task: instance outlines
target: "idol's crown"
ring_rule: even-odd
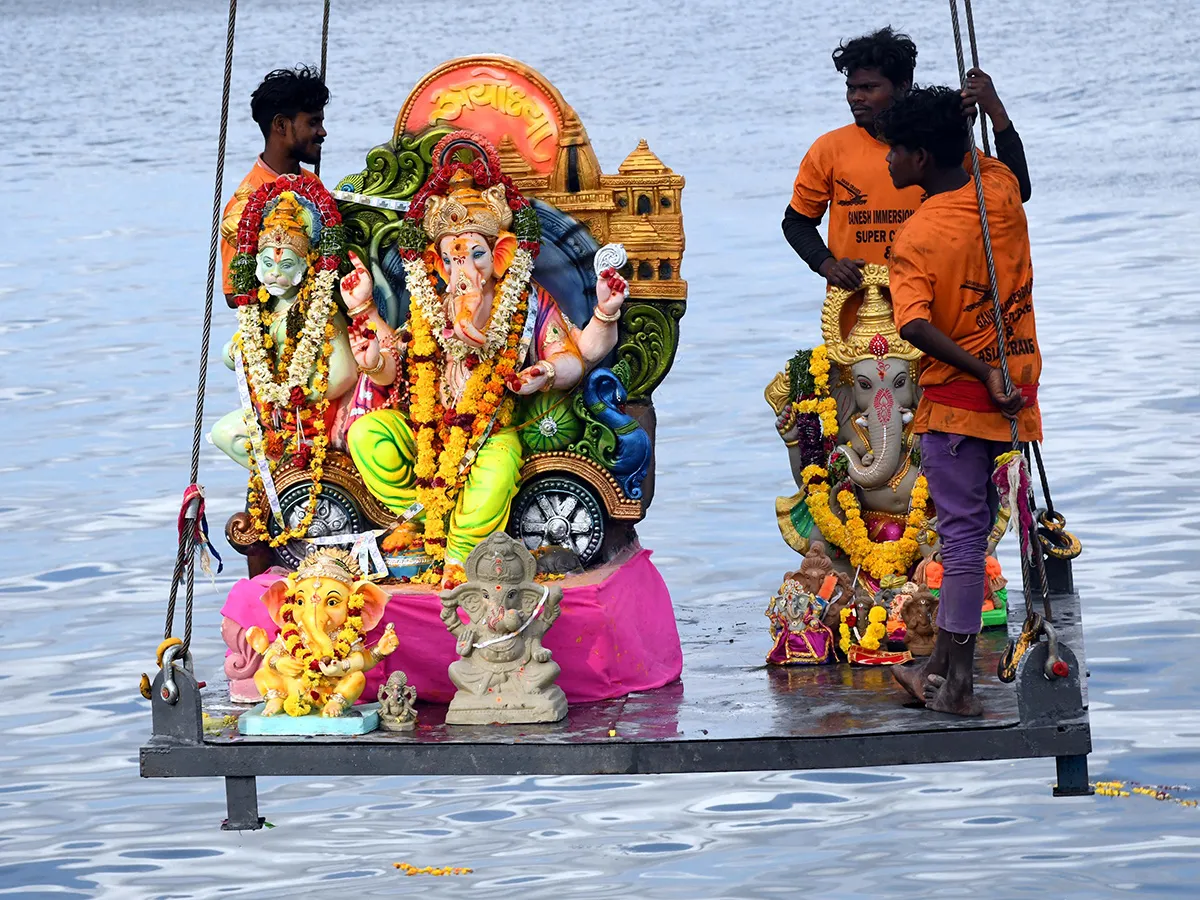
[[[283,192],[264,220],[258,243],[258,250],[266,248],[291,249],[302,258],[306,257],[311,245],[310,236],[304,222],[305,213],[291,192]]]
[[[500,183],[481,191],[476,187],[473,176],[467,171],[460,169],[450,178],[446,195],[433,195],[428,198],[423,224],[426,232],[435,245],[445,235],[474,232],[495,240],[501,231],[510,228],[513,216],[506,198],[506,187]]]
[[[324,548],[310,552],[303,560],[293,576],[296,582],[313,578],[327,578],[344,583],[351,584],[362,578],[361,569],[351,554],[343,550]]]

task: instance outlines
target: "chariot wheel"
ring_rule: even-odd
[[[591,489],[574,479],[550,474],[523,485],[513,502],[509,530],[530,552],[545,547],[558,546],[573,550],[585,567],[591,564],[599,554],[605,535],[604,508]]]
[[[373,527],[366,518],[354,497],[342,487],[325,480],[321,492],[316,499],[317,508],[308,529],[308,536],[315,537],[360,533]],[[310,482],[306,479],[289,486],[280,494],[280,507],[289,530],[299,524],[307,512]],[[315,547],[309,540],[293,540],[275,549],[275,553],[281,564],[293,569],[297,568],[303,559]],[[273,539],[281,530],[272,516],[267,517],[267,530]],[[335,545],[337,549],[350,550],[350,544]]]

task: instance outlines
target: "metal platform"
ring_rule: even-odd
[[[256,776],[315,775],[623,774],[815,769],[1054,756],[1058,762],[1058,796],[1088,793],[1087,756],[1091,749],[1079,596],[1069,591],[1052,595],[1053,621],[1071,671],[1067,678],[1048,680],[1042,674],[1047,644],[1038,644],[1025,656],[1014,684],[1001,684],[994,673],[1007,636],[1000,629],[981,634],[977,659],[977,691],[987,711],[981,719],[963,719],[908,706],[885,668],[853,668],[847,665],[780,669],[762,664],[760,622],[724,629],[718,639],[685,644],[685,667],[681,682],[617,700],[573,705],[566,720],[549,726],[445,726],[445,706],[418,704],[421,725],[411,734],[380,732],[349,738],[319,737],[276,738],[239,736],[235,728],[205,735],[201,712],[217,718],[246,710],[229,702],[225,683],[199,688],[186,670],[176,669],[177,703],[162,700],[162,671],[155,680],[153,695],[154,736],[139,752],[144,777],[225,777],[229,812],[226,829],[258,828]],[[1008,631],[1020,633],[1024,600],[1013,591]],[[1051,583],[1070,590],[1069,568]]]

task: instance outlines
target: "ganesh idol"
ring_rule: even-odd
[[[390,328],[373,306],[371,277],[359,261],[343,283],[351,309],[351,349],[362,373],[383,395],[381,405],[351,423],[347,446],[365,484],[403,523],[384,540],[385,550],[423,549],[433,563],[420,580],[449,587],[462,581],[464,560],[479,542],[507,525],[510,505],[518,490],[523,455],[513,419],[517,397],[548,391],[568,391],[615,347],[627,284],[612,269],[598,276],[594,313],[584,327],[573,324],[531,277],[541,235],[536,211],[501,172],[497,152],[482,136],[458,131],[444,138],[434,149],[435,170],[409,207],[398,238],[410,299],[407,322],[398,331]],[[463,162],[464,151],[475,159]]]
[[[900,337],[893,319],[886,266],[868,265],[863,270],[863,287],[857,292],[830,286],[822,316],[823,345],[800,351],[766,389],[766,398],[775,413],[777,430],[786,445],[798,494],[776,499],[776,515],[783,538],[795,551],[805,554],[818,541],[830,551],[833,564],[873,590],[903,585],[920,557],[917,539],[933,516],[920,466],[919,444],[911,427],[920,393],[916,375],[920,351]]]

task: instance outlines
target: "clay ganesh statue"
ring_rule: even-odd
[[[776,511],[781,531],[788,544],[803,554],[816,539],[827,543],[838,569],[855,574],[873,591],[886,576],[906,576],[919,556],[916,535],[928,519],[927,490],[919,469],[919,445],[910,427],[919,397],[916,368],[921,352],[900,338],[885,291],[887,283],[886,266],[866,265],[861,304],[854,308],[850,302],[858,294],[830,286],[822,320],[825,344],[797,354],[767,388],[766,397],[777,416],[776,427],[788,448],[792,473],[800,490],[795,496],[777,498]]]
[[[322,466],[328,447],[341,445],[347,404],[359,375],[348,341],[346,320],[336,308],[334,295],[339,267],[343,265],[341,217],[332,198],[315,178],[287,175],[261,187],[250,196],[238,225],[237,253],[231,265],[239,328],[222,353],[227,366],[236,371],[242,408],[226,414],[214,426],[209,439],[234,460],[251,470],[248,510],[256,533],[274,547],[306,535],[321,488]],[[310,498],[294,521],[284,523],[272,476],[285,463],[311,472]],[[268,517],[274,518],[275,532],[268,533]]]
[[[554,683],[561,669],[541,642],[544,635],[560,614],[562,587],[535,583],[536,563],[521,543],[499,531],[476,546],[467,559],[466,570],[467,582],[442,593],[442,619],[457,640],[456,651],[460,658],[449,665],[448,676],[458,689],[446,713],[447,724],[533,723],[558,721],[568,713],[564,691]],[[460,608],[470,619],[465,623],[459,615]]]
[[[295,572],[271,585],[262,598],[280,631],[273,642],[261,627],[247,629],[246,640],[264,657],[254,679],[266,702],[260,714],[268,717],[283,712],[292,717],[318,712],[323,717],[340,717],[358,700],[366,685],[364,673],[397,649],[399,641],[390,623],[375,647],[366,648],[363,636],[381,620],[390,595],[376,585],[363,579],[356,561],[345,551],[327,549],[309,554]]]
[[[353,357],[379,392],[378,407],[351,423],[347,445],[366,487],[405,522],[383,544],[390,551],[423,549],[433,563],[421,579],[448,588],[463,580],[463,561],[483,538],[504,528],[518,487],[523,453],[512,418],[516,396],[553,390],[568,391],[613,349],[618,337],[617,324],[628,287],[613,270],[603,270],[596,283],[597,302],[591,319],[582,329],[567,319],[551,297],[531,280],[541,232],[537,213],[501,171],[496,150],[480,135],[457,131],[443,138],[433,151],[434,172],[412,202],[397,238],[410,297],[407,322],[399,329],[391,328],[373,306],[371,277],[359,261],[348,279]]]

